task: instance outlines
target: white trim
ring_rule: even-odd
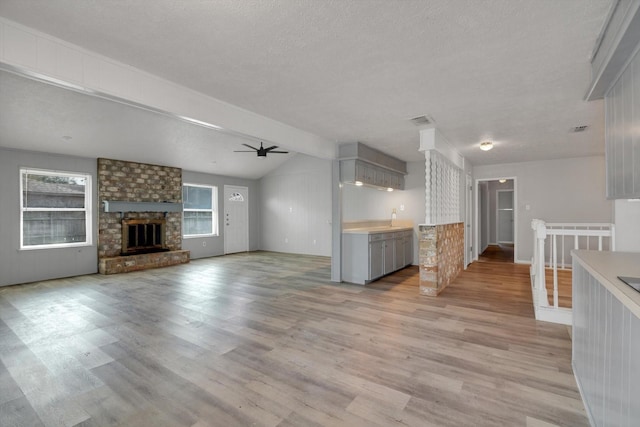
[[[561,307],[556,308],[552,306],[541,306],[534,304],[535,314],[536,321],[537,320],[568,325],[572,325],[572,311],[573,310]]]
[[[474,255],[474,260],[479,260],[479,236],[481,232],[479,225],[479,182],[499,181],[500,179],[513,180],[514,206],[514,242],[513,240],[514,248],[514,263],[517,255],[518,243],[517,231],[518,229],[518,223],[519,209],[515,208],[518,206],[518,193],[517,176],[506,177],[504,176],[500,176],[496,177],[475,179],[474,187],[475,197],[475,205],[474,209],[475,213],[474,224],[475,224]]]
[[[91,173],[53,170],[25,167],[20,167],[19,170],[19,234],[19,250],[31,250],[63,248],[93,246],[93,208],[92,197],[93,191]],[[84,208],[44,208],[24,207],[24,200],[23,175],[30,175],[72,177],[80,177],[85,180],[84,197]],[[83,212],[85,221],[85,241],[81,242],[57,243],[33,245],[24,245],[24,212]]]
[[[434,150],[441,154],[458,168],[464,171],[464,159],[453,145],[449,143],[447,139],[435,128],[429,128],[420,130],[420,142],[419,151],[423,151],[426,152],[430,150]]]
[[[218,207],[218,187],[213,185],[187,183],[183,183],[182,186],[183,201],[182,224],[182,237],[186,239],[204,237],[214,237],[219,236],[218,215],[219,208]],[[212,233],[198,234],[184,234],[184,212],[212,212]],[[192,187],[207,188],[211,190],[211,209],[188,209],[184,207],[185,200],[184,199],[184,188],[187,186]]]

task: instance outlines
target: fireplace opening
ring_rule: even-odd
[[[129,255],[168,251],[165,245],[165,219],[122,219],[122,255]]]

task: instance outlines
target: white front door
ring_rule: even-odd
[[[230,186],[224,185],[224,253],[227,254],[241,252],[249,251],[248,207],[248,187]]]

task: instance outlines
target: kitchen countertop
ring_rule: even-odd
[[[599,251],[573,250],[572,253],[575,259],[595,278],[606,288],[625,306],[640,319],[640,293],[629,286],[617,278],[617,276],[640,277],[640,253],[635,253]]]
[[[372,234],[393,232],[406,231],[413,231],[413,227],[405,226],[373,226],[371,227],[364,227],[344,229],[342,233],[351,234]]]

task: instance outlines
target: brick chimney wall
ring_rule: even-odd
[[[116,212],[104,212],[103,201],[156,202],[165,202],[182,203],[182,170],[178,168],[125,161],[99,158],[98,163],[98,188],[99,216],[98,259],[120,256],[122,245],[121,213]],[[182,215],[178,212],[166,213],[165,242],[168,249],[173,251],[182,249],[182,233],[181,229]],[[126,212],[123,218],[135,218],[152,219],[165,217],[165,213],[153,212]]]

